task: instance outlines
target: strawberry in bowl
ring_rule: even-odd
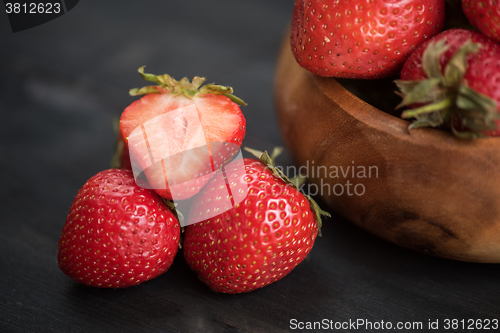
[[[462,0],[462,6],[464,14],[468,19],[481,33],[494,40],[500,43],[500,2],[489,0],[482,1],[474,0]]]
[[[346,1],[296,0],[293,13],[291,37],[291,47],[295,58],[299,65],[320,76],[344,78],[380,78],[396,74],[409,54],[416,46],[439,32],[444,27],[445,8],[443,0],[366,0]]]
[[[367,47],[366,59],[358,55],[367,39],[377,37],[376,30],[363,41],[353,39],[354,35],[359,36],[367,19],[358,15],[372,6],[380,6],[372,15],[378,19],[371,24],[377,29],[382,18],[380,8],[403,3],[415,5],[419,1],[318,1],[296,1],[291,34],[287,30],[279,57],[275,81],[275,97],[278,119],[285,144],[299,166],[308,168],[309,182],[325,190],[320,193],[322,200],[334,211],[373,234],[402,247],[427,254],[456,260],[500,263],[500,191],[500,173],[496,167],[500,162],[500,142],[498,136],[498,46],[484,35],[469,31],[460,36],[453,29],[442,32],[450,38],[439,43],[439,29],[412,44],[404,56],[393,62],[390,70],[380,61],[391,60],[392,53],[379,58],[386,40],[390,49],[394,51],[391,38],[381,39],[375,46]],[[364,97],[386,100],[392,98],[397,87],[381,77],[401,74],[400,86],[403,96],[404,120],[394,110],[401,98],[388,108],[376,106],[388,104],[375,102]],[[320,175],[312,170],[349,167],[358,169],[373,168],[379,171],[373,177],[348,173],[338,176]],[[366,190],[360,195],[339,195],[327,190],[347,184],[362,184]],[[372,78],[377,80],[354,80],[350,78]],[[431,65],[423,67],[431,54]],[[429,42],[434,34],[437,42]],[[432,43],[431,52],[424,52]],[[342,10],[329,12],[334,7]],[[385,9],[386,18],[391,13]],[[438,128],[427,128],[431,124]]]
[[[500,46],[494,41],[479,33],[462,29],[451,29],[443,32],[421,45],[413,52],[405,63],[401,73],[401,79],[396,82],[401,92],[403,100],[399,106],[408,106],[410,109],[402,113],[404,118],[416,118],[409,128],[414,128],[427,126],[434,127],[441,127],[451,130],[456,136],[464,138],[483,136],[496,136],[500,135],[498,128],[500,121],[499,107],[500,103]]]

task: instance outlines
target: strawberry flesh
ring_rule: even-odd
[[[224,142],[240,147],[245,133],[245,120],[238,105],[223,95],[202,94],[192,98],[181,95],[174,95],[168,92],[163,92],[159,94],[149,94],[136,101],[126,108],[121,117],[120,124],[121,133],[129,147],[131,141],[142,143],[131,148],[132,164],[143,170],[150,186],[160,195],[168,199],[186,199],[197,193],[200,189],[210,178],[214,168],[213,156],[221,151],[211,151],[214,144]],[[177,184],[174,192],[171,187]]]

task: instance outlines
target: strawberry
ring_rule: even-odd
[[[475,27],[481,32],[490,38],[500,43],[500,2],[495,0],[485,0],[481,1],[475,0],[462,0],[462,6],[464,14],[472,24]]]
[[[177,81],[166,74],[158,76],[144,73],[143,66],[138,70],[145,80],[154,82],[158,85],[130,90],[131,95],[146,95],[126,108],[120,117],[120,131],[130,152],[134,174],[141,179],[140,186],[154,189],[161,196],[168,199],[186,199],[196,194],[218,168],[238,151],[245,134],[246,122],[239,106],[246,104],[232,94],[233,88],[211,84],[201,86],[205,79],[196,76],[191,83],[187,78]],[[144,182],[143,176],[148,180]]]
[[[89,286],[116,288],[129,287],[154,278],[168,270],[174,259],[179,245],[180,229],[178,220],[174,214],[153,191],[142,189],[135,184],[133,175],[130,170],[109,169],[98,173],[87,181],[77,194],[71,207],[60,237],[57,257],[60,269],[72,279]]]
[[[421,45],[413,52],[405,63],[401,72],[401,80],[396,81],[403,98],[400,107],[407,106],[411,109],[402,113],[402,118],[416,118],[409,128],[429,126],[450,129],[455,135],[466,138],[482,136],[499,136],[500,132],[497,128],[500,122],[500,118],[498,106],[500,102],[500,70],[500,48],[497,43],[479,33],[462,29],[451,29],[443,32]]]
[[[322,76],[344,78],[380,78],[395,74],[415,46],[439,32],[444,26],[444,0],[337,0],[333,1],[311,0],[296,0],[293,12],[291,47],[296,60],[303,67],[315,74]]]
[[[318,232],[318,226],[321,222],[320,214],[329,214],[320,210],[318,205],[309,197],[304,195],[277,169],[272,164],[272,160],[265,151],[261,156],[260,160],[244,158],[244,170],[240,175],[237,170],[226,170],[225,174],[218,172],[197,197],[190,212],[189,219],[197,218],[210,214],[211,210],[225,212],[208,219],[203,219],[199,223],[188,225],[185,230],[183,251],[185,259],[201,280],[214,291],[228,293],[239,293],[251,291],[265,286],[279,280],[292,271],[308,254],[311,250]],[[234,198],[227,193],[226,182],[230,188],[239,188],[243,185],[248,187],[248,194],[244,200],[229,210],[225,204]]]

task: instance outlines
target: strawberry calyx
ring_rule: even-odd
[[[119,169],[120,167],[122,156],[124,152],[125,146],[125,145],[124,141],[117,138],[114,145],[114,150],[112,158],[110,162],[110,168],[113,169]],[[112,120],[113,131],[114,129],[115,134],[119,135],[120,130],[119,129],[119,118],[116,118]]]
[[[170,200],[163,198],[162,199],[163,203],[172,211],[177,218],[181,226],[183,225],[184,217],[182,213],[176,208],[177,204]]]
[[[191,99],[203,94],[223,95],[231,99],[230,100],[239,105],[247,105],[244,101],[234,95],[233,94],[233,88],[228,86],[216,85],[212,83],[203,85],[206,78],[195,76],[192,81],[185,77],[178,81],[176,80],[168,74],[158,75],[144,73],[144,66],[141,66],[138,71],[144,80],[156,83],[156,85],[152,85],[139,88],[130,89],[129,94],[132,96],[151,94],[159,94],[167,91],[174,95],[183,95]]]
[[[276,168],[274,164],[274,159],[283,151],[283,147],[275,147],[270,156],[267,151],[261,151],[245,147],[244,146],[244,149],[259,159],[273,174],[275,176],[283,181],[287,186],[291,186],[295,189],[300,192],[300,187],[301,183],[305,181],[305,177],[299,176],[292,179],[288,178],[283,172],[280,168]],[[309,203],[311,209],[315,215],[315,217],[318,227],[318,235],[321,236],[322,216],[332,217],[329,213],[321,209],[321,208],[313,198],[306,194],[302,193]]]
[[[170,200],[163,198],[162,197],[163,204],[168,207],[177,218],[181,227],[181,232],[179,236],[179,241],[178,248],[182,250],[184,227],[184,216],[181,212],[181,211],[177,209],[177,204]]]
[[[479,52],[481,44],[468,41],[453,55],[443,70],[440,64],[440,58],[449,48],[445,39],[435,42],[431,42],[423,53],[422,66],[427,78],[422,80],[394,81],[400,90],[396,93],[402,97],[402,101],[397,107],[409,106],[410,108],[402,113],[402,118],[416,118],[409,126],[409,129],[423,127],[444,127],[449,129],[459,138],[469,138],[484,137],[483,131],[496,130],[497,126],[495,120],[500,119],[497,104],[492,98],[471,88],[463,78],[468,68],[468,55]]]

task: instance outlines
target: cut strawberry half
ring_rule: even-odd
[[[177,81],[167,75],[144,74],[142,66],[138,72],[147,80],[159,84],[129,91],[131,95],[146,95],[125,108],[120,120],[120,131],[129,150],[133,169],[136,180],[141,186],[154,189],[160,196],[172,200],[180,200],[189,198],[198,192],[218,169],[238,152],[245,134],[246,122],[239,106],[246,104],[232,94],[232,88],[210,84],[202,86],[203,78],[195,77],[191,83],[187,78]]]

